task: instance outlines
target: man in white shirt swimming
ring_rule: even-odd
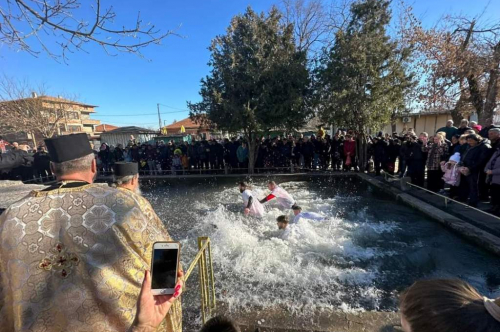
[[[325,216],[322,215],[317,213],[311,212],[303,212],[301,207],[297,205],[295,205],[291,207],[295,216],[292,222],[290,223],[296,223],[301,219],[305,219],[317,221],[321,221],[325,220]]]
[[[265,212],[262,204],[256,199],[254,199],[253,194],[249,187],[249,185],[245,182],[239,182],[239,188],[244,204],[244,211],[245,215],[248,215],[258,217],[263,217]]]
[[[269,181],[268,184],[268,188],[271,192],[271,193],[259,202],[263,204],[275,198],[276,198],[277,202],[284,208],[289,209],[295,204],[295,201],[291,195],[285,190],[279,186],[273,181]]]

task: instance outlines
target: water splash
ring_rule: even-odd
[[[321,213],[328,217],[322,222],[299,221],[287,240],[282,240],[277,232],[276,218],[282,214],[293,216],[291,211],[283,211],[273,202],[266,203],[266,216],[260,220],[242,215],[243,205],[237,186],[212,186],[155,188],[145,191],[161,218],[166,221],[169,229],[183,244],[183,262],[186,267],[197,250],[196,239],[199,235],[211,237],[217,287],[217,298],[228,305],[229,310],[237,311],[252,308],[282,307],[296,313],[326,309],[338,309],[346,311],[381,310],[396,310],[398,293],[419,278],[442,277],[460,277],[466,279],[488,296],[500,295],[499,280],[494,276],[500,274],[496,258],[464,242],[440,226],[409,209],[368,190],[356,192],[349,188],[339,194],[332,194],[332,188],[339,189],[330,183],[288,182],[281,185],[294,196],[303,210]],[[254,186],[253,190],[257,198],[263,198],[268,192],[263,182]]]

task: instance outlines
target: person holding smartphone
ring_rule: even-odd
[[[181,295],[183,290],[183,278],[184,274],[182,270],[178,270],[177,277],[178,282],[177,283],[173,294],[167,294],[155,295],[152,286],[152,280],[150,271],[145,271],[141,290],[139,294],[135,319],[127,332],[152,332],[156,331],[174,304]]]
[[[146,199],[128,190],[112,188],[105,183],[93,183],[98,171],[95,156],[85,133],[60,136],[44,140],[51,159],[51,169],[57,179],[56,183],[42,190],[34,191],[9,207],[0,217],[0,289],[7,290],[0,298],[0,319],[2,331],[33,331],[50,330],[80,332],[96,331],[125,332],[133,323],[136,301],[141,289],[142,272],[150,267],[154,242],[172,240],[165,226]],[[180,301],[174,301],[164,321],[162,331],[182,332],[182,310]],[[171,295],[176,293],[174,283]],[[32,231],[23,232],[24,227]],[[37,287],[33,287],[35,278]]]

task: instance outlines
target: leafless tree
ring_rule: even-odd
[[[327,14],[321,0],[283,0],[282,5],[284,14],[283,18],[286,24],[293,24],[297,46],[299,50],[308,51],[315,46],[323,43],[327,37],[328,29],[326,22],[327,22]]]
[[[404,40],[414,45],[417,56],[415,63],[415,67],[420,73],[422,79],[419,88],[420,99],[424,102],[426,109],[434,110],[441,109],[452,110],[452,115],[455,121],[475,110],[481,123],[485,123],[493,117],[496,108],[500,99],[500,20],[487,21],[483,18],[486,11],[474,17],[469,17],[465,15],[454,16],[450,15],[443,16],[435,26],[426,29],[415,16],[411,7],[402,3],[403,10],[400,19],[400,28]]]
[[[13,79],[4,75],[0,80],[0,120],[0,133],[5,134],[22,132],[34,135],[40,135],[44,138],[48,138],[52,137],[57,133],[59,125],[66,118],[68,107],[72,102],[69,98],[55,98],[46,96],[47,87],[43,83],[35,87],[31,86],[27,81],[21,81]]]
[[[321,0],[281,0],[281,9],[283,13],[283,19],[285,24],[293,24],[294,28],[294,32],[298,49],[314,54],[323,47],[331,45],[333,38],[333,34],[347,22],[349,13],[349,7],[353,0],[333,0],[330,4],[326,4]]]
[[[118,18],[112,6],[103,9],[102,0],[83,1],[79,0],[4,0],[0,5],[0,43],[36,56],[43,52],[55,59],[67,60],[68,54],[77,51],[85,51],[84,46],[88,44],[96,44],[101,46],[107,54],[114,55],[118,52],[134,53],[142,57],[141,50],[145,47],[152,44],[159,44],[165,37],[177,34],[173,31],[162,31],[150,23],[143,22],[139,12],[134,23],[127,27],[114,27],[113,23]],[[87,12],[91,12],[91,17],[87,17]]]

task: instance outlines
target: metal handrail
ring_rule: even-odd
[[[198,237],[198,252],[191,263],[185,274],[184,280],[186,284],[197,264],[199,268],[199,280],[201,303],[202,319],[204,324],[207,320],[207,315],[209,318],[212,314],[212,311],[216,309],[215,284],[210,237]],[[207,252],[208,254],[208,265],[207,262]]]
[[[435,192],[431,191],[427,189],[411,183],[412,182],[406,182],[406,185],[408,185],[432,194],[436,196],[441,197],[444,199],[446,209],[448,206],[448,201],[449,201],[465,206],[466,208],[474,210],[482,213],[491,217],[498,218],[500,218],[498,216],[494,215],[482,210],[471,206],[467,204],[451,198]],[[396,176],[389,174],[386,172],[384,172],[385,178],[386,180],[388,176],[393,178],[397,178]]]

